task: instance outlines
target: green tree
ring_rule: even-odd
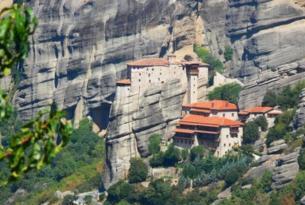
[[[305,170],[305,149],[303,148],[302,148],[299,155],[298,159],[298,163],[300,167],[301,170]]]
[[[276,107],[274,106],[278,105],[277,98],[277,94],[275,92],[271,91],[267,91],[267,92],[264,97],[263,100],[262,105],[265,106]]]
[[[255,119],[255,123],[260,127],[262,131],[267,131],[268,127],[268,123],[266,118],[264,117],[266,116],[259,116],[259,117]]]
[[[18,179],[25,173],[35,169],[41,169],[45,164],[50,163],[52,159],[56,156],[67,143],[72,132],[72,128],[71,123],[64,118],[64,113],[56,111],[56,109],[51,109],[51,111],[43,111],[39,113],[37,117],[23,125],[20,130],[10,137],[10,141],[8,145],[0,146],[0,161],[5,161],[8,165],[10,172],[9,178],[1,183],[2,185],[14,180]],[[18,63],[27,57],[30,45],[28,40],[30,35],[34,33],[37,24],[37,20],[34,16],[31,10],[21,5],[15,4],[11,7],[1,12],[0,16],[4,16],[0,20],[0,77],[7,76],[13,73],[13,77],[17,77],[14,74]],[[13,109],[10,105],[10,99],[7,93],[0,91],[0,122],[4,121],[10,117]]]
[[[197,159],[201,159],[204,155],[205,154],[205,150],[204,150],[203,146],[195,146],[197,147],[193,147],[190,152],[190,157],[191,161],[193,161]]]
[[[224,66],[222,62],[214,56],[205,48],[195,45],[194,46],[194,51],[201,60],[206,63],[210,65],[213,70],[219,72],[219,73],[223,73],[224,70]]]
[[[111,186],[108,190],[108,194],[107,201],[111,203],[111,204],[115,204],[122,200],[126,199],[134,190],[134,187],[131,185],[123,181],[119,181],[119,182]]]
[[[295,197],[298,202],[305,194],[305,173],[304,171],[300,171],[302,172],[299,172],[295,180],[296,189],[295,190]]]
[[[224,57],[226,61],[228,61],[232,60],[233,56],[233,54],[234,50],[229,46],[225,46]]]
[[[259,133],[258,124],[253,121],[251,121],[247,123],[246,124],[244,128],[243,142],[246,144],[254,143],[255,141],[259,139],[260,134]]]
[[[149,139],[149,142],[148,147],[150,154],[155,154],[159,152],[160,152],[160,151],[161,135],[157,134],[152,135]]]
[[[148,168],[146,164],[144,163],[142,159],[138,158],[132,158],[130,161],[130,167],[128,177],[130,183],[136,183],[145,181],[147,177],[148,173]]]
[[[175,166],[181,159],[181,153],[179,149],[173,146],[175,145],[171,144],[168,148],[164,154],[163,158],[164,166],[168,167],[171,166]]]
[[[229,83],[231,84],[226,84],[222,86],[217,87],[212,91],[208,93],[208,96],[209,100],[226,100],[232,103],[237,104],[239,99],[239,95],[242,88],[239,84],[235,83]]]
[[[159,153],[153,155],[151,159],[150,158],[149,162],[152,167],[159,167],[163,165],[164,163],[164,154],[163,152],[159,152]]]
[[[263,192],[270,192],[272,189],[271,184],[272,186],[272,172],[268,171],[265,171],[265,172],[260,180],[258,184],[258,189],[262,191]]]

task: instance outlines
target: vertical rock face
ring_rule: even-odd
[[[298,108],[296,112],[296,114],[293,121],[294,129],[296,129],[296,130],[300,128],[304,127],[305,123],[305,89],[303,89],[299,97],[300,102],[299,103]]]
[[[137,93],[131,93],[128,97],[117,95],[110,114],[109,135],[107,138],[107,169],[106,174],[104,177],[104,182],[107,188],[112,183],[116,182],[120,179],[126,178],[129,167],[129,162],[132,157],[140,156],[144,157],[148,156],[148,143],[149,137],[153,134],[158,133],[167,138],[172,135],[172,132],[178,119],[180,118],[183,99],[185,92],[185,90],[178,79],[166,83],[161,86],[153,87],[153,86],[145,92],[143,96],[141,96]]]
[[[75,0],[71,1],[61,0],[44,1],[40,0],[29,0],[27,4],[32,7],[39,21],[39,25],[35,34],[32,38],[32,47],[29,57],[22,68],[22,80],[15,98],[15,103],[18,108],[20,115],[23,119],[28,119],[34,116],[37,111],[48,106],[53,102],[57,103],[59,107],[67,109],[70,117],[75,117],[75,111],[82,113],[79,118],[85,115],[90,115],[97,124],[104,128],[107,124],[110,105],[114,98],[116,79],[125,75],[126,61],[144,56],[160,56],[165,55],[172,40],[177,48],[192,44],[195,30],[191,15],[194,6],[186,1],[151,0]],[[184,25],[185,31],[178,30]]]
[[[229,8],[227,24],[227,34],[236,50],[234,60],[235,67],[240,69],[233,70],[232,74],[243,79],[247,85],[241,95],[241,99],[240,106],[242,107],[260,104],[264,95],[268,89],[272,89],[276,87],[282,87],[286,85],[291,84],[305,77],[303,66],[303,60],[305,56],[304,42],[305,38],[305,13],[304,9],[292,1],[276,0],[242,0],[244,1],[229,0]]]
[[[264,95],[268,89],[273,89],[278,86],[282,87],[289,84],[292,84],[304,78],[304,63],[305,51],[304,47],[305,33],[305,20],[304,0],[295,1],[285,0],[209,0],[204,1],[198,12],[204,20],[206,42],[214,54],[221,57],[219,54],[223,52],[224,47],[229,44],[234,50],[233,62],[230,69],[225,72],[230,75],[241,79],[247,85],[241,95],[240,107],[253,106],[261,103]]]

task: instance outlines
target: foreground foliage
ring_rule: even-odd
[[[71,123],[64,118],[64,113],[55,110],[40,112],[37,117],[25,124],[12,136],[4,136],[10,139],[9,143],[0,145],[0,161],[5,162],[8,166],[9,174],[7,178],[3,177],[0,185],[4,185],[11,181],[18,179],[25,173],[34,169],[39,170],[46,164],[50,163],[52,159],[58,154],[67,143],[72,132],[72,128]],[[16,83],[17,66],[28,54],[30,45],[28,40],[30,35],[34,32],[37,24],[37,20],[34,16],[31,10],[21,5],[14,4],[13,7],[3,10],[0,14],[1,17],[0,22],[0,77],[7,76],[12,73]],[[9,96],[6,92],[0,90],[0,123],[5,125],[4,121],[9,119],[13,112]]]

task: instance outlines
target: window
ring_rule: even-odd
[[[141,79],[139,79],[139,82],[141,82]]]
[[[226,135],[227,138],[229,138],[229,135]]]
[[[225,113],[223,113],[223,117],[225,117]]]
[[[149,83],[151,83],[151,80],[149,80]]]
[[[232,113],[232,117],[234,117],[234,113]]]
[[[226,144],[224,142],[224,147],[226,147]]]
[[[141,76],[141,73],[139,73],[139,76]]]
[[[229,143],[229,147],[231,147],[231,143]]]

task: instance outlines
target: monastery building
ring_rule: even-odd
[[[243,133],[243,123],[222,117],[215,116],[209,117],[204,116],[200,115],[187,114],[179,121],[177,127],[175,131],[176,135],[172,138],[175,145],[183,148],[191,148],[200,145],[205,147],[214,152],[215,156],[219,157],[223,156],[234,147],[241,146]]]
[[[176,79],[180,79],[182,86],[186,89],[186,94],[184,99],[184,103],[190,103],[197,102],[199,97],[206,93],[208,81],[209,70],[209,66],[205,64],[198,61],[177,61],[175,55],[169,55],[168,58],[146,58],[134,61],[127,64],[128,79],[124,79],[117,82],[118,88],[130,92],[137,92],[140,96],[149,88],[154,85],[160,85],[171,80]]]

